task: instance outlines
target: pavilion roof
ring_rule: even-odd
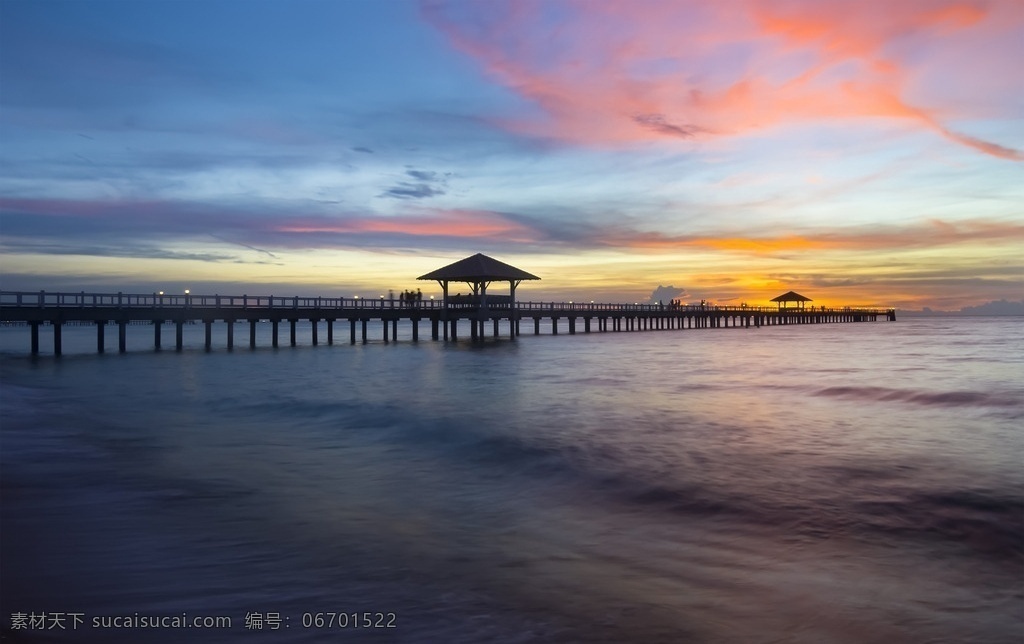
[[[540,280],[540,278],[520,269],[482,254],[478,253],[416,278],[420,280],[439,280],[477,282],[492,281]]]
[[[770,300],[770,301],[775,302],[807,301],[813,301],[812,299],[804,296],[793,291],[790,291]]]

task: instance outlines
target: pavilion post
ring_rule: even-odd
[[[448,319],[449,319],[448,310],[449,305],[448,298],[448,280],[438,280],[442,287],[443,295],[443,303],[441,315],[443,330],[443,338],[446,342],[449,338]]]
[[[519,282],[515,280],[510,280],[510,298],[509,319],[510,339],[514,340],[516,335],[516,313],[517,311],[515,295],[515,289]]]
[[[476,338],[483,342],[485,335],[485,322],[489,312],[487,304],[487,282],[479,282],[479,303],[476,318],[474,322],[474,327],[479,329],[475,333]]]

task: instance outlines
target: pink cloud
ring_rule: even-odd
[[[452,210],[448,211],[436,211],[420,216],[360,217],[350,217],[339,219],[325,217],[290,219],[285,223],[273,227],[274,232],[307,234],[330,233],[363,234],[368,233],[394,233],[418,236],[436,236],[478,238],[506,238],[513,241],[527,241],[533,239],[532,231],[495,213],[485,211]]]
[[[818,119],[890,118],[932,130],[950,140],[1000,158],[1023,160],[1022,151],[955,131],[944,120],[951,111],[946,105],[911,102],[906,88],[927,68],[926,52],[976,38],[1019,39],[1024,21],[1024,3],[1004,1],[910,0],[851,3],[845,0],[798,0],[771,2],[702,3],[695,1],[573,2],[557,3],[526,0],[514,3],[481,3],[464,5],[424,4],[424,14],[461,50],[479,61],[490,75],[540,107],[540,115],[500,121],[504,127],[526,134],[591,145],[613,145],[669,137],[689,139],[739,134],[788,122]],[[986,60],[978,60],[973,68],[960,66],[960,73],[985,74]],[[971,118],[973,113],[953,113],[954,117]]]

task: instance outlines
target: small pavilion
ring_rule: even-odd
[[[474,337],[479,323],[481,330],[483,323],[494,310],[507,310],[511,328],[515,328],[515,290],[523,280],[539,280],[540,278],[525,271],[482,254],[478,253],[416,278],[420,280],[435,280],[441,285],[444,299],[443,318],[445,322],[445,339],[448,334],[447,322],[449,310],[459,309],[468,314],[474,314]],[[509,295],[488,294],[488,289],[492,282],[506,282],[510,282]],[[465,295],[460,294],[450,295],[449,286],[451,282],[468,284],[471,292]]]
[[[790,291],[770,300],[773,302],[777,302],[780,310],[784,308],[789,308],[789,302],[796,302],[796,308],[803,309],[806,302],[814,301],[812,299],[792,291]]]

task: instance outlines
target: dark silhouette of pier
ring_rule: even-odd
[[[550,320],[550,334],[608,332],[734,328],[895,320],[895,309],[841,307],[837,308],[811,307],[804,308],[657,304],[609,304],[565,302],[517,302],[512,295],[471,294],[449,296],[443,300],[252,296],[24,292],[0,291],[0,323],[20,323],[30,327],[30,353],[39,354],[39,326],[52,326],[54,355],[62,354],[62,327],[73,324],[95,324],[97,352],[106,351],[106,327],[116,325],[118,350],[125,352],[128,326],[152,325],[154,349],[162,349],[163,325],[173,325],[176,350],[182,350],[184,324],[204,324],[206,350],[213,348],[213,323],[226,322],[226,348],[233,349],[235,324],[249,323],[249,346],[254,349],[258,344],[257,324],[270,322],[269,344],[277,348],[281,342],[281,324],[288,325],[287,343],[297,345],[297,322],[311,321],[312,345],[320,344],[320,322],[326,323],[326,344],[335,344],[336,324],[347,326],[348,343],[368,342],[371,323],[386,343],[396,338],[399,320],[411,323],[412,341],[419,341],[422,327],[428,329],[432,340],[458,340],[463,332],[473,341],[505,335],[514,340],[525,326],[540,335],[542,320]]]

